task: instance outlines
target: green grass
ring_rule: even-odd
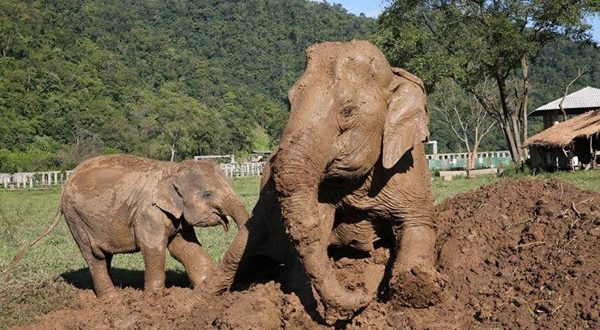
[[[29,323],[37,316],[45,314],[51,310],[71,306],[77,291],[76,287],[90,288],[90,278],[84,261],[64,221],[62,221],[55,230],[37,246],[30,250],[20,263],[6,279],[0,278],[0,328]],[[21,246],[39,235],[51,222],[59,201],[60,191],[55,190],[21,191],[0,191],[0,269],[4,269]],[[459,193],[470,191],[487,184],[500,180],[509,180],[528,176],[522,175],[514,175],[510,178],[499,178],[488,176],[471,179],[464,178],[446,182],[436,177],[433,182],[436,203]],[[141,254],[116,255],[112,265],[118,271],[112,278],[118,283],[128,285],[141,286],[143,282],[143,265]],[[213,259],[217,260],[223,255],[236,232],[235,225],[227,234],[220,227],[197,229],[199,239]],[[600,170],[587,172],[544,174],[536,177],[542,179],[557,178],[569,181],[584,189],[600,191]],[[233,179],[234,189],[250,211],[258,199],[259,177]],[[167,257],[168,283],[186,284],[182,266],[169,256]]]
[[[477,189],[478,187],[489,184],[498,180],[496,176],[489,175],[472,178],[456,178],[451,181],[444,181],[439,177],[435,177],[432,183],[433,185],[435,201],[437,204],[444,200],[457,194]]]

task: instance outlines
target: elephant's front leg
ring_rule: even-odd
[[[189,278],[194,288],[200,287],[207,277],[215,271],[215,267],[209,255],[205,252],[200,243],[199,243],[192,227],[187,226],[187,227],[178,232],[168,245],[168,250],[173,257],[184,265]]]
[[[394,201],[390,202],[395,217],[393,226],[397,249],[397,254],[393,266],[390,287],[394,302],[403,305],[418,307],[425,307],[435,303],[440,299],[446,280],[435,270],[434,248],[437,236],[433,226],[434,206],[433,192],[431,186],[430,177],[423,153],[422,146],[417,146],[413,151],[414,166],[407,166],[407,170],[394,175],[385,189],[393,189]]]
[[[426,307],[438,302],[441,297],[442,291],[445,284],[445,279],[435,270],[434,263],[434,256],[435,232],[431,227],[418,225],[413,227],[409,226],[405,227],[400,226],[394,229],[398,246],[400,247],[392,269],[392,276],[390,282],[390,286],[393,303],[397,305],[402,305],[414,307]]]
[[[157,228],[150,226],[136,226],[135,231],[136,237],[144,260],[145,268],[144,278],[145,286],[145,290],[152,291],[163,289],[165,281],[165,260],[168,241],[168,236],[164,228]]]

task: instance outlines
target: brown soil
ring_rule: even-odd
[[[364,328],[386,329],[423,328],[600,328],[600,194],[580,190],[567,183],[555,180],[545,182],[527,179],[518,181],[504,181],[450,198],[438,206],[438,268],[448,279],[443,301],[428,309],[394,308],[390,302],[374,302],[348,323],[337,325],[353,329]],[[146,329],[173,328],[275,329],[284,327],[313,329],[322,327],[309,316],[295,294],[283,292],[279,284],[272,281],[265,284],[258,284],[245,291],[227,293],[218,297],[200,299],[194,308],[186,308],[190,297],[197,296],[188,288],[171,288],[155,295],[132,289],[123,289],[118,300],[98,302],[90,290],[81,290],[78,309],[54,311],[39,319],[31,328],[141,328]],[[341,259],[336,262],[342,280],[355,281],[353,275],[361,269],[377,269],[387,257],[387,252],[378,251],[371,259]]]

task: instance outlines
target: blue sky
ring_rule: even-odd
[[[362,13],[369,17],[377,17],[382,11],[385,6],[386,1],[380,0],[330,0],[326,2],[332,3],[336,3],[340,4],[350,12],[358,15]],[[600,15],[597,15],[588,19],[588,23],[592,23],[592,37],[596,42],[600,43]],[[313,0],[311,1],[321,2],[321,0]]]

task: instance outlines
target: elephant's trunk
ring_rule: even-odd
[[[276,192],[281,205],[282,217],[302,263],[312,284],[328,310],[329,316],[335,317],[340,316],[344,317],[368,304],[373,299],[363,292],[348,290],[339,282],[327,253],[328,240],[333,224],[335,210],[331,205],[319,203],[319,186],[326,170],[329,160],[326,155],[330,154],[331,147],[325,143],[311,143],[305,140],[311,136],[303,133],[298,141],[288,140],[283,140],[273,165],[274,179]],[[332,312],[342,314],[332,316]]]
[[[229,288],[233,282],[237,270],[248,243],[249,231],[247,226],[250,216],[243,204],[236,198],[232,197],[224,204],[228,207],[223,211],[232,217],[236,223],[238,230],[237,234],[227,251],[217,266],[216,274],[208,280],[209,290],[217,292],[225,290]]]
[[[225,214],[231,216],[234,220],[239,231],[243,226],[244,226],[250,216],[248,212],[242,202],[238,199],[233,196],[229,196],[224,204],[227,207],[223,210]]]

